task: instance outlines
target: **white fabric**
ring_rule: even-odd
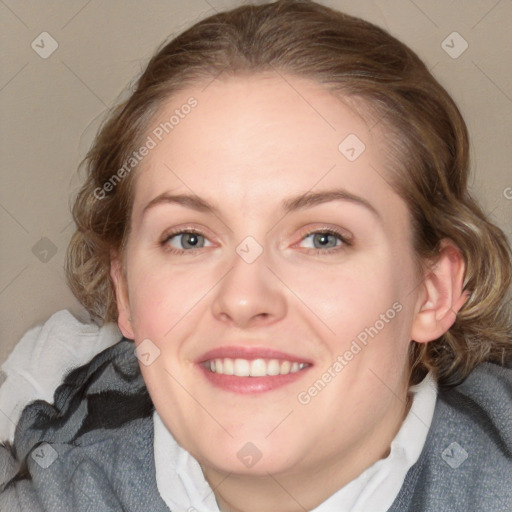
[[[1,368],[5,380],[0,386],[0,441],[13,439],[15,426],[25,405],[36,398],[53,402],[53,393],[67,371],[88,362],[94,355],[119,341],[122,336],[117,325],[110,323],[100,328],[93,324],[83,324],[65,309],[56,313],[43,325],[29,330],[22,338]],[[378,461],[316,508],[311,512],[385,512],[395,499],[402,485],[408,470],[418,459],[424,444],[432,419],[437,396],[437,384],[430,373],[419,385],[410,388],[413,400],[409,413],[391,444],[390,454],[384,459]],[[155,410],[153,417],[155,434],[154,447],[157,486],[162,498],[170,509],[176,512],[220,512],[212,490],[207,482],[197,461],[185,450],[178,445]]]
[[[399,492],[408,470],[418,459],[425,442],[432,419],[437,396],[437,383],[429,373],[421,383],[410,388],[413,399],[411,407],[399,431],[392,442],[390,453],[387,457],[376,462],[355,479],[334,494],[311,512],[384,512],[389,509]],[[169,508],[174,511],[220,512],[212,490],[205,479],[199,464],[189,453],[179,446],[155,410],[154,415],[155,438],[154,445],[157,484],[160,494]]]

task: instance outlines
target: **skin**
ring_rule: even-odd
[[[222,510],[249,512],[267,510],[290,512],[313,509],[379,459],[386,456],[408,410],[407,396],[408,382],[407,352],[411,339],[421,343],[436,339],[452,325],[465,297],[462,292],[463,264],[457,248],[448,240],[443,242],[440,260],[426,275],[418,275],[413,260],[409,215],[405,203],[385,181],[386,134],[370,129],[361,116],[314,81],[271,74],[230,78],[192,87],[170,98],[151,126],[165,120],[192,95],[199,101],[197,107],[176,126],[138,166],[128,245],[122,258],[113,254],[111,275],[116,286],[120,329],[138,345],[147,338],[160,350],[159,358],[140,367],[157,411],[174,438],[198,460]],[[214,388],[193,362],[207,351],[227,344],[269,347],[297,355],[314,363],[299,381],[264,394],[242,395]],[[296,397],[311,386],[348,348],[359,333],[373,324],[397,301],[403,309],[305,406]],[[331,201],[284,215],[280,203],[291,196],[341,187],[367,201],[378,214],[356,202],[344,200]],[[217,206],[217,215],[172,203],[159,204],[142,213],[148,203],[162,193],[197,195]],[[367,147],[355,161],[349,161],[337,148],[348,134],[355,134]],[[263,248],[263,253],[251,264],[240,257],[235,248],[249,235]],[[332,227],[351,237],[351,246],[332,236],[326,249],[311,234]],[[187,248],[188,237],[179,235],[161,244],[171,228],[200,230],[199,248]],[[236,455],[248,441],[258,448],[262,459],[248,469]],[[173,254],[169,249],[182,249],[185,254]]]

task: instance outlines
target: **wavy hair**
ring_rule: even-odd
[[[135,170],[99,198],[97,193],[142,144],[153,117],[172,95],[193,85],[211,80],[222,73],[235,76],[271,71],[314,80],[362,108],[360,114],[369,116],[375,126],[386,126],[390,146],[389,161],[390,183],[407,203],[413,225],[413,246],[419,268],[424,270],[439,254],[439,244],[444,237],[453,240],[460,250],[466,266],[463,286],[471,295],[457,315],[454,325],[437,340],[424,344],[410,342],[410,384],[418,383],[428,370],[433,370],[441,385],[454,385],[462,381],[476,365],[485,360],[503,365],[510,362],[512,350],[511,308],[508,296],[511,280],[511,249],[503,232],[489,220],[468,190],[469,144],[467,128],[456,104],[414,52],[384,30],[370,23],[308,0],[283,0],[270,3],[244,5],[203,19],[169,41],[164,41],[132,87],[129,97],[112,109],[99,131],[91,148],[79,167],[86,169],[86,179],[74,202],[72,213],[77,227],[66,252],[66,274],[71,290],[96,322],[115,321],[117,317],[115,294],[109,271],[111,250],[123,252],[130,228]]]

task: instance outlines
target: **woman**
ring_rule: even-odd
[[[4,448],[3,506],[11,510],[206,510],[218,511],[452,510],[509,510],[512,500],[511,370],[505,366],[511,355],[510,311],[505,298],[511,277],[510,249],[502,232],[488,220],[467,191],[468,143],[466,127],[455,104],[414,53],[383,30],[313,2],[281,1],[259,6],[248,5],[204,19],[166,45],[150,61],[131,96],[111,114],[86,158],[88,176],[73,206],[77,229],[68,249],[68,277],[73,292],[100,322],[116,320],[124,339],[67,376],[52,405],[39,401],[26,408],[19,422],[13,449]]]

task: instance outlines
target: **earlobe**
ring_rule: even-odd
[[[448,239],[442,239],[439,259],[426,276],[423,285],[423,292],[419,309],[414,318],[411,333],[411,340],[421,343],[425,343],[437,339],[449,329],[455,321],[458,312],[467,300],[469,293],[462,290],[465,270],[464,261],[459,250],[453,242]]]
[[[115,293],[118,312],[118,318],[117,323],[123,335],[129,339],[134,339],[134,335],[132,323],[131,315],[126,277],[122,269],[122,265],[120,260],[116,255],[111,257],[110,275],[115,287]]]

